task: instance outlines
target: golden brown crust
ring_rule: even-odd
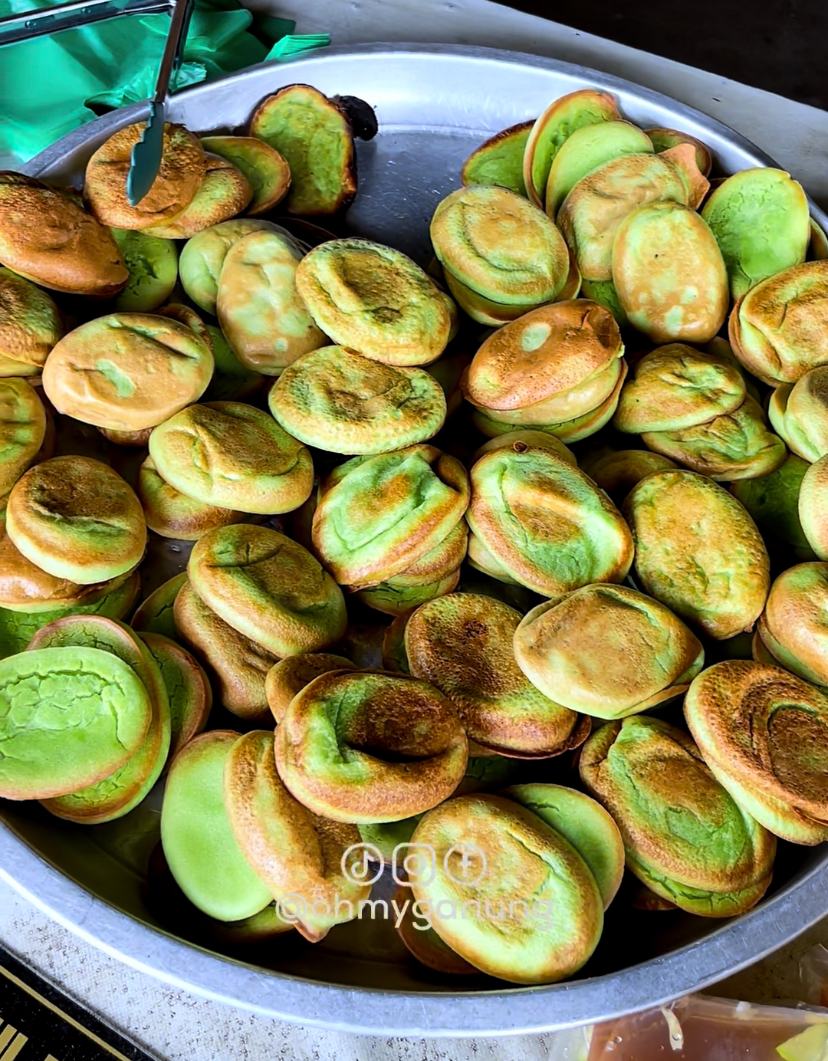
[[[761,380],[772,386],[798,380],[807,370],[828,362],[828,259],[795,266],[755,285],[737,300],[729,317],[729,340],[740,363]]]
[[[211,505],[189,497],[166,483],[158,471],[151,457],[147,456],[139,470],[136,490],[144,510],[147,527],[163,537],[187,541],[196,541],[211,529],[239,522],[245,518],[245,513]]]
[[[369,896],[371,885],[355,882],[342,869],[343,859],[349,848],[360,843],[359,832],[355,825],[331,821],[310,811],[291,795],[276,771],[273,733],[266,731],[254,731],[238,738],[230,753],[224,775],[224,799],[233,833],[247,860],[259,877],[277,897],[294,897],[298,899],[297,928],[303,937],[317,943],[338,920],[349,920],[357,914],[358,903]],[[314,915],[315,903],[322,910]]]
[[[421,606],[409,617],[404,634],[405,650],[412,675],[429,681],[455,704],[470,740],[502,755],[524,757],[557,755],[584,741],[589,729],[581,726],[580,716],[543,696],[526,678],[515,661],[512,641],[521,619],[520,613],[495,599],[479,594],[453,593]]]
[[[210,381],[214,366],[212,350],[190,327],[158,314],[115,313],[87,322],[66,335],[50,353],[43,371],[44,391],[58,411],[87,423],[119,431],[133,431],[154,427],[200,397]]]
[[[142,122],[122,128],[96,150],[87,164],[84,187],[84,197],[94,214],[103,224],[122,229],[142,229],[178,215],[193,199],[204,180],[206,171],[205,153],[197,137],[180,125],[166,123],[164,127],[162,157],[159,171],[147,195],[134,207],[128,202],[126,184],[131,162],[132,149],[144,133],[146,123]]]
[[[713,775],[696,743],[686,733],[657,719],[644,716],[610,723],[598,730],[582,748],[579,765],[581,778],[589,792],[609,810],[620,830],[629,859],[680,885],[716,893],[736,892],[764,882],[771,869],[776,847],[775,838],[745,815]],[[626,738],[628,725],[639,735],[635,742]],[[671,828],[672,821],[689,823],[682,830]],[[740,835],[735,830],[740,819],[745,822]]]
[[[128,574],[103,583],[84,585],[51,575],[27,559],[14,544],[5,530],[5,515],[0,518],[3,529],[0,539],[0,607],[27,612],[44,611],[81,604],[92,604],[113,590],[127,578]]]
[[[470,489],[467,471],[458,460],[429,445],[421,444],[391,453],[350,461],[334,470],[320,486],[318,503],[313,519],[313,540],[315,549],[340,584],[359,589],[374,586],[405,571],[428,554],[456,528],[468,506]],[[370,530],[378,524],[384,525],[386,533],[378,535]]]
[[[337,671],[352,671],[357,669],[351,661],[342,656],[330,653],[304,653],[281,660],[272,667],[266,676],[265,689],[268,704],[277,723],[281,721],[292,699],[313,680],[322,674]]]
[[[0,172],[0,260],[16,273],[45,287],[62,292],[100,297],[112,297],[125,286],[129,278],[122,255],[111,233],[68,195],[28,178],[17,180],[18,174]]]
[[[744,660],[729,660],[707,669],[693,682],[685,706],[685,714],[689,727],[705,754],[714,749],[714,764],[748,790],[756,790],[760,800],[775,800],[816,824],[828,824],[828,791],[825,784],[825,764],[828,759],[828,698],[813,685],[779,667]]]
[[[206,158],[205,176],[193,199],[181,211],[170,218],[147,227],[144,231],[149,235],[167,239],[187,239],[206,228],[231,218],[242,212],[251,200],[253,192],[251,185],[243,173],[230,162],[216,155],[207,153]]]
[[[85,585],[108,580],[127,573],[141,561],[146,547],[147,531],[143,511],[135,493],[122,477],[102,462],[84,456],[60,456],[41,463],[28,471],[15,485],[9,497],[6,517],[8,533],[17,547],[33,563],[59,578],[67,578]]]
[[[215,681],[220,702],[232,713],[251,722],[266,722],[270,716],[265,689],[266,675],[278,660],[277,656],[238,632],[228,625],[199,598],[188,582],[180,590],[174,603],[174,619],[177,633]]]
[[[26,470],[35,461],[46,438],[47,420],[45,408],[37,390],[24,379],[11,377],[0,379],[0,450],[4,458],[0,462],[0,494],[8,493]]]
[[[434,807],[453,792],[465,772],[468,757],[466,736],[452,704],[435,687],[414,678],[385,672],[325,673],[306,686],[292,701],[276,732],[276,765],[283,782],[298,800],[315,812],[340,822],[372,823],[400,820]]]
[[[585,383],[609,367],[624,350],[618,327],[611,314],[603,307],[584,298],[540,307],[499,329],[486,340],[477,352],[462,384],[464,394],[471,403],[483,409],[516,410],[549,400]],[[549,415],[548,422],[572,417]],[[605,399],[603,394],[588,410]]]

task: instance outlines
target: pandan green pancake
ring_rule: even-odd
[[[122,253],[129,276],[127,284],[114,302],[114,310],[119,311],[152,312],[166,301],[174,289],[178,276],[178,250],[173,240],[148,235],[139,230],[112,229],[112,234]]]
[[[615,287],[611,280],[597,281],[582,279],[581,288],[582,296],[596,302],[609,310],[620,327],[628,326],[629,321],[626,313],[622,306]]]
[[[135,631],[157,633],[175,640],[177,636],[173,615],[173,605],[180,589],[187,581],[186,570],[163,583],[141,603],[132,618],[131,625]]]
[[[4,267],[0,267],[0,359],[20,364],[20,375],[30,374],[25,370],[32,367],[36,370],[42,366],[49,352],[63,335],[63,323],[60,311],[51,298],[34,284]],[[4,372],[9,376],[16,373]]]
[[[527,195],[523,172],[523,158],[526,144],[535,123],[535,119],[518,123],[494,135],[482,144],[467,158],[461,170],[461,180],[464,185],[494,185],[506,188],[523,196]]]
[[[654,147],[649,137],[640,129],[626,121],[608,121],[584,126],[574,131],[562,144],[552,163],[546,187],[545,207],[548,215],[554,219],[560,205],[578,181],[603,164],[623,155],[641,153],[654,153]]]
[[[224,770],[231,750],[239,734],[231,731],[217,730],[195,738],[179,753],[169,772],[161,817],[161,835],[164,853],[174,878],[188,899],[203,912],[220,921],[236,921],[256,914],[270,904],[273,897],[246,860],[235,838],[228,818],[223,795]]]
[[[731,292],[735,300],[757,283],[805,261],[810,235],[809,207],[803,188],[784,171],[768,167],[742,170],[730,177],[712,193],[702,211],[702,216],[714,233],[726,264]]]
[[[187,241],[180,254],[179,269],[181,283],[188,296],[203,310],[215,315],[219,276],[228,252],[234,244],[252,232],[267,231],[288,235],[281,227],[262,219],[239,218],[220,223],[198,233]]]
[[[109,593],[94,603],[76,605],[50,611],[25,612],[0,608],[0,657],[4,658],[23,651],[40,628],[51,622],[69,615],[82,614],[94,614],[107,616],[114,619],[122,619],[131,611],[140,590],[140,576],[135,572]]]
[[[4,751],[0,764],[0,796],[12,799],[37,799],[61,795],[98,781],[124,765],[139,748],[150,725],[152,708],[146,689],[127,663],[96,647],[46,648],[16,655],[0,662],[0,745]]]
[[[617,892],[622,880],[625,860],[623,843],[619,830],[611,816],[599,803],[583,793],[571,788],[553,784],[532,783],[514,785],[503,790],[500,794],[515,801],[539,816],[544,822],[570,842],[583,858],[596,880],[604,902],[604,910],[608,907]]]
[[[290,185],[291,179],[290,169],[285,159],[274,149],[258,138],[237,136],[212,136],[201,138],[201,142],[206,151],[217,155],[235,165],[244,175],[253,189],[253,198],[248,207],[247,213],[255,216],[271,209],[283,199]]]
[[[286,87],[266,99],[254,113],[250,126],[250,134],[267,142],[287,160],[291,175],[291,186],[286,201],[288,212],[299,215],[331,215],[348,206],[356,195],[357,185],[354,144],[351,125],[343,110],[319,91],[307,85],[295,84]]]
[[[171,729],[169,699],[160,670],[147,649],[126,625],[100,616],[69,616],[41,629],[31,643],[30,650],[50,648],[94,647],[110,653],[128,665],[147,691],[152,708],[152,719],[144,740],[139,748],[123,766],[105,778],[67,794],[43,801],[47,810],[59,817],[84,824],[97,824],[121,817],[138,805],[156,782],[166,761],[170,745]]]
[[[530,199],[537,205],[542,207],[550,170],[556,155],[567,138],[578,129],[587,125],[617,120],[620,116],[615,99],[608,94],[590,89],[570,93],[553,102],[535,123],[528,139],[524,155],[523,166],[524,179]]]
[[[787,453],[784,441],[770,430],[762,408],[752,397],[746,396],[741,406],[732,412],[718,416],[708,422],[681,430],[642,433],[642,440],[650,449],[715,480],[730,482],[769,474],[785,461]]]
[[[714,776],[693,740],[683,731],[651,717],[637,716],[603,726],[585,743],[580,760],[580,776],[590,793],[610,812],[621,832],[629,869],[650,888],[687,911],[717,917],[742,912],[757,902],[769,884],[776,847],[776,839],[736,802]]]
[[[735,481],[730,488],[731,492],[742,504],[763,531],[770,533],[796,550],[797,559],[808,560],[815,557],[802,528],[798,510],[799,497],[802,481],[810,466],[808,462],[793,454],[788,454],[783,463],[773,471],[760,477]]]
[[[212,703],[212,693],[209,680],[198,662],[189,652],[169,638],[159,634],[146,631],[140,635],[140,639],[145,645],[158,667],[168,695],[171,725],[171,733],[169,755],[170,759],[190,740],[205,728]]]
[[[662,153],[684,144],[689,144],[694,148],[696,163],[703,176],[708,177],[712,167],[712,157],[710,151],[705,144],[688,134],[680,131],[661,128],[663,129],[648,129],[646,132],[652,143],[656,153]]]
[[[425,370],[387,365],[338,346],[326,346],[300,358],[285,370],[273,386],[268,397],[268,406],[275,420],[297,440],[329,452],[348,454],[383,453],[429,439],[441,429],[446,415],[445,397],[439,383]]]

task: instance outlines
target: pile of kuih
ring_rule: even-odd
[[[90,158],[82,196],[15,173],[0,174],[0,490],[0,794],[81,824],[111,821],[135,809],[166,770],[160,841],[149,866],[149,899],[212,941],[265,940],[294,927],[311,942],[358,912],[370,889],[348,863],[353,844],[385,859],[408,840],[434,852],[433,866],[408,860],[401,893],[417,900],[398,930],[419,961],[441,971],[541,984],[574,974],[592,955],[626,867],[621,903],[721,918],[750,909],[771,884],[777,840],[815,845],[828,836],[828,248],[799,184],[783,171],[762,167],[711,180],[707,147],[682,132],[636,128],[605,93],[579,90],[481,146],[463,166],[462,186],[437,205],[430,228],[435,258],[426,271],[397,249],[319,229],[320,217],[336,228],[357,190],[353,136],[377,131],[368,106],[292,85],[261,103],[245,136],[198,136],[168,124],[160,173],[147,198],[131,206],[125,180],[139,125],[119,131]],[[469,878],[469,850],[485,863]],[[189,555],[184,573],[163,565]]]

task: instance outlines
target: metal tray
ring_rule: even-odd
[[[468,987],[430,973],[409,959],[389,922],[364,920],[337,927],[316,947],[282,935],[271,944],[263,965],[248,964],[185,942],[163,930],[142,904],[139,888],[143,859],[156,834],[161,794],[157,793],[122,821],[86,829],[58,821],[37,806],[0,801],[0,876],[64,926],[132,966],[179,987],[263,1014],[331,1028],[387,1035],[492,1035],[546,1031],[610,1018],[661,1004],[720,980],[779,947],[828,913],[828,848],[782,848],[771,894],[749,914],[724,922],[677,914],[640,914],[618,907],[609,911],[604,939],[579,978],[551,987],[515,988],[490,979]],[[580,87],[599,86],[617,95],[625,115],[639,125],[677,127],[706,141],[724,173],[773,161],[719,122],[666,97],[614,77],[550,59],[472,47],[377,44],[335,49],[285,65],[264,65],[181,93],[172,100],[169,117],[198,132],[240,129],[259,100],[280,87],[299,80],[327,92],[358,95],[376,107],[381,130],[374,142],[358,145],[360,191],[346,223],[350,230],[397,246],[424,263],[429,258],[428,225],[435,204],[458,184],[458,168],[471,149],[494,131],[538,114],[552,99]],[[146,105],[137,103],[79,129],[30,162],[25,171],[44,178],[79,183],[91,152],[119,127],[146,117]],[[828,218],[814,207],[814,218],[828,229]]]

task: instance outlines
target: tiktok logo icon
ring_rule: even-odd
[[[343,854],[341,860],[341,870],[346,879],[357,884],[370,885],[376,882],[382,874],[384,867],[384,860],[382,854],[375,845],[368,843],[360,843],[349,846]]]

